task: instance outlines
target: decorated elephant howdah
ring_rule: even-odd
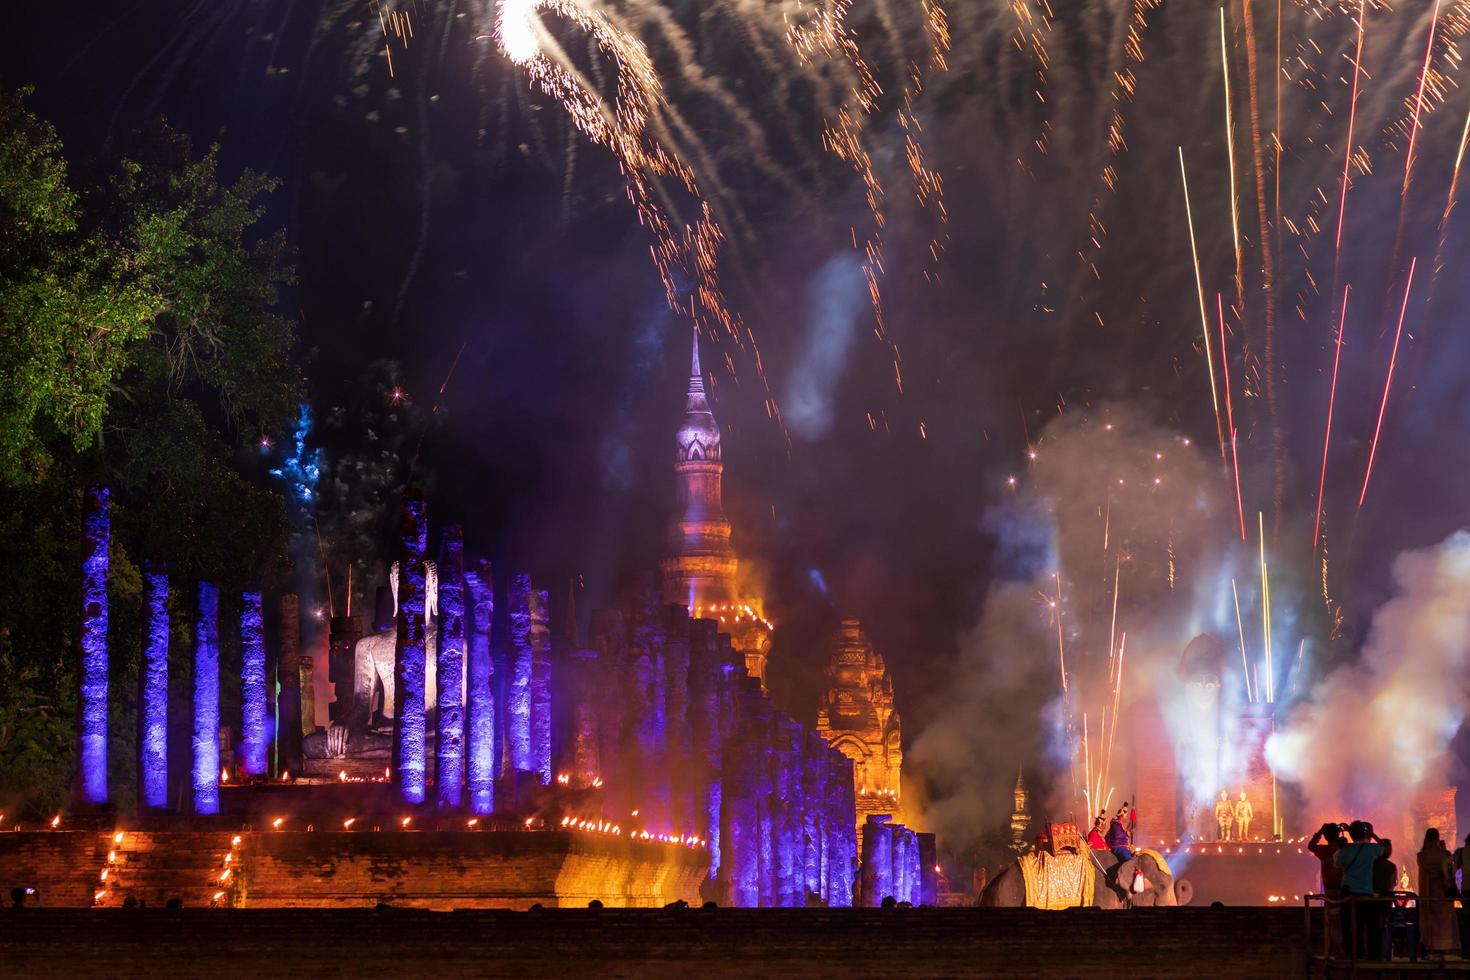
[[[1066,852],[1054,854],[1042,849],[1022,856],[1007,866],[991,881],[982,894],[979,903],[982,907],[1028,907],[1054,909],[1077,907],[1120,908],[1185,905],[1193,895],[1189,881],[1175,880],[1165,858],[1156,851],[1141,849],[1129,861],[1121,862],[1111,852],[1090,850],[1079,853]]]

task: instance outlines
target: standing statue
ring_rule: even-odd
[[[1239,793],[1239,799],[1234,808],[1234,818],[1238,839],[1246,841],[1250,840],[1249,831],[1250,824],[1253,819],[1253,808],[1244,789]]]
[[[1223,841],[1231,840],[1232,825],[1235,819],[1236,809],[1230,801],[1228,791],[1221,789],[1215,809],[1215,817],[1218,829],[1218,840]]]

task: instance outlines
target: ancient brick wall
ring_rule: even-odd
[[[679,899],[698,905],[700,884],[707,872],[708,854],[699,850],[590,834],[554,832],[246,832],[212,831],[151,833],[126,830],[120,843],[103,832],[48,832],[0,834],[0,887],[38,887],[44,906],[87,907],[105,886],[104,905],[120,905],[130,894],[156,907],[177,896],[189,907],[207,906],[219,891],[224,904],[254,908],[309,907],[372,907],[380,903],[435,909],[472,908],[584,907],[594,898],[609,906],[657,907]],[[114,856],[107,884],[98,883],[111,851]]]

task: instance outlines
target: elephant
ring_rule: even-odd
[[[1122,862],[1111,852],[1094,850],[1088,855],[1094,879],[1094,907],[1109,909],[1140,907],[1185,905],[1193,896],[1192,887],[1187,880],[1175,880],[1167,868],[1160,865],[1153,852],[1140,852],[1128,861]],[[1019,864],[1013,860],[986,887],[979,899],[979,906],[998,908],[1027,906],[1024,880]]]

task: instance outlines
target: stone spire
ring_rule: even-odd
[[[730,525],[724,514],[721,492],[722,469],[720,431],[707,399],[699,358],[697,329],[692,338],[691,366],[684,417],[676,433],[675,468],[679,514],[670,527],[666,557],[662,561],[664,601],[687,604],[691,609],[732,602],[736,597],[735,583],[738,561],[730,545]]]
[[[1032,820],[1029,809],[1029,794],[1024,785],[1022,769],[1018,768],[1018,776],[1013,792],[1013,811],[1010,822],[1011,838],[1009,847],[1013,853],[1020,854],[1028,852],[1032,847],[1026,835]]]

